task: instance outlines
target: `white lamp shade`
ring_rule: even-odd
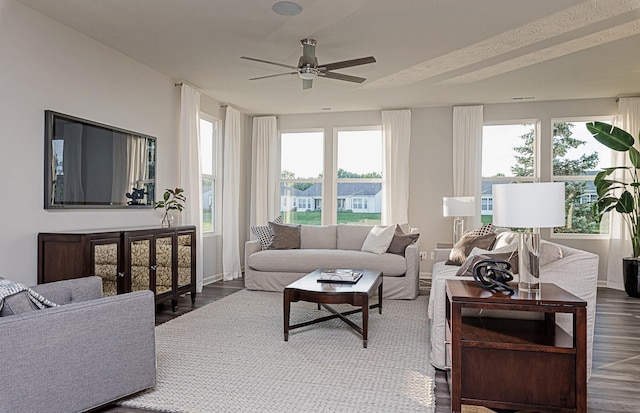
[[[443,197],[443,217],[460,217],[475,216],[475,197],[468,196],[466,197]]]
[[[565,225],[565,191],[563,182],[545,183],[497,184],[492,185],[493,195],[493,225],[515,228],[541,228],[560,227]]]

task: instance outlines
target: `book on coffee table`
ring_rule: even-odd
[[[320,271],[320,275],[317,280],[318,282],[341,283],[355,283],[363,276],[362,272],[354,271],[350,269],[323,269]]]

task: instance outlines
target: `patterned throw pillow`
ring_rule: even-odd
[[[492,223],[488,223],[488,224],[480,228],[479,228],[466,232],[465,235],[477,236],[481,236],[496,233],[496,229],[494,225]]]
[[[269,226],[265,225],[266,226],[251,226],[250,229],[251,231],[256,237],[259,240],[262,250],[266,250],[269,245],[271,241],[271,238],[273,234]],[[283,222],[282,218],[283,217],[279,216],[271,222],[278,224],[282,224]]]

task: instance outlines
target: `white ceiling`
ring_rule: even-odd
[[[299,15],[290,17],[276,15],[271,9],[275,0],[19,0],[24,4],[175,79],[188,82],[215,99],[254,114],[314,113],[324,110],[341,111],[384,109],[462,104],[511,102],[515,98],[532,97],[540,101],[632,95],[640,93],[640,0],[337,0],[297,0],[304,10]],[[298,41],[308,37],[318,40],[316,54],[320,64],[374,55],[377,63],[335,71],[367,78],[362,85],[330,79],[315,79],[313,89],[304,91],[297,74],[252,81],[247,79],[289,70],[239,58],[248,56],[295,66],[302,51]]]

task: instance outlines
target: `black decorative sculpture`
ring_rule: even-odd
[[[506,261],[495,259],[483,259],[476,263],[473,268],[473,276],[475,281],[478,286],[494,291],[494,292],[503,291],[510,295],[514,293],[514,288],[509,285],[508,282],[513,280],[513,274],[510,270],[512,265]]]
[[[141,205],[143,204],[139,201],[143,199],[146,193],[144,189],[133,188],[132,193],[126,193],[126,197],[132,200],[127,203],[129,206]]]

